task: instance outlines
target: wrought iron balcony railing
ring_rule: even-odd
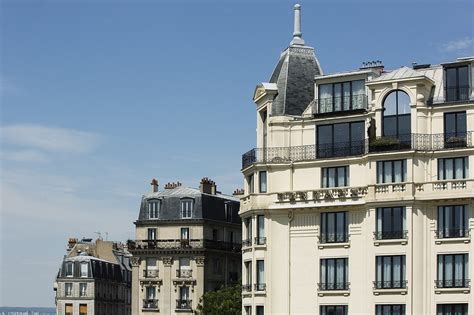
[[[468,229],[442,229],[435,231],[437,240],[438,239],[451,238],[465,238],[470,236],[470,230]]]
[[[252,290],[252,285],[250,284],[244,284],[246,285],[242,285],[242,291],[245,292],[251,292]]]
[[[147,270],[143,270],[143,277],[146,278],[158,278],[158,270],[156,269],[145,269]]]
[[[266,243],[266,237],[255,237],[254,241],[255,245],[265,245]]]
[[[258,283],[254,285],[254,290],[257,291],[265,291],[266,289],[266,284],[264,283]]]
[[[392,280],[388,281],[375,281],[373,282],[374,286],[374,289],[406,289],[408,281],[406,280]]]
[[[425,151],[436,151],[448,149],[474,147],[473,138],[473,131],[466,132],[431,134],[410,134],[394,136],[387,136],[348,142],[339,142],[300,146],[282,147],[255,148],[242,155],[242,169],[256,163],[286,163],[302,161],[307,161],[337,157],[354,156],[363,155],[371,153],[406,150]]]
[[[171,239],[169,240],[142,240],[128,241],[128,246],[131,251],[144,249],[151,250],[149,249],[163,250],[186,249],[204,248],[228,251],[241,251],[241,243],[236,243],[228,242],[211,240],[203,239],[191,239],[187,240],[177,239]]]
[[[359,95],[346,96],[323,98],[317,99],[312,102],[312,113],[316,115],[318,114],[341,113],[360,110],[367,110],[368,101],[367,100],[367,95],[363,94],[357,94]]]
[[[146,309],[158,309],[158,300],[156,299],[144,299],[143,302],[143,308]]]
[[[445,99],[447,102],[469,100],[469,97],[471,93],[471,87],[467,85],[465,86],[445,87]]]
[[[252,246],[252,240],[250,239],[246,239],[242,241],[242,247],[248,247]]]
[[[374,232],[374,236],[375,240],[379,240],[396,239],[407,239],[408,235],[408,230],[401,230],[397,231],[378,231]]]
[[[176,309],[183,309],[188,310],[192,308],[192,300],[188,299],[177,299],[176,302]]]
[[[176,272],[176,277],[179,278],[192,278],[192,269],[177,269]]]
[[[349,290],[350,282],[326,282],[322,283],[318,283],[318,290],[321,291],[325,291],[344,290]]]
[[[322,233],[318,236],[319,240],[319,243],[323,244],[334,243],[347,243],[349,240],[349,234],[347,233]]]
[[[454,279],[452,280],[435,280],[435,287],[438,288],[468,288],[470,285],[470,279]]]

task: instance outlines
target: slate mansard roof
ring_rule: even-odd
[[[153,219],[153,221],[158,221],[181,220],[181,201],[187,199],[191,199],[193,203],[192,219],[208,219],[222,221],[227,221],[225,215],[225,204],[230,204],[232,208],[232,223],[236,223],[240,224],[240,219],[238,216],[239,207],[240,203],[238,198],[220,193],[212,194],[203,193],[198,189],[181,186],[178,187],[148,194],[143,196],[142,199],[137,223],[145,221],[149,221],[148,214],[148,203],[157,199],[160,203],[158,219]]]

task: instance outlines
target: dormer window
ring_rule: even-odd
[[[73,275],[74,263],[72,262],[66,262],[65,265],[65,271],[66,277],[73,277]]]
[[[83,263],[81,263],[80,268],[80,276],[83,277],[88,277],[88,272],[89,266],[87,262]]]
[[[191,199],[185,199],[181,200],[181,218],[185,219],[192,218],[192,214],[194,201]]]
[[[159,217],[160,208],[161,204],[161,200],[152,200],[148,201],[148,219],[158,219]]]
[[[324,113],[362,109],[366,107],[365,83],[364,80],[354,80],[356,81],[343,82],[328,84],[322,84],[318,86],[318,104],[317,113]]]
[[[454,101],[469,100],[469,76],[468,65],[462,66],[445,68],[445,96],[447,102]]]

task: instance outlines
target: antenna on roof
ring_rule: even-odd
[[[301,23],[301,5],[299,4],[295,4],[294,7],[294,26],[293,39],[290,44],[291,45],[304,45],[305,43],[303,39],[302,40]]]
[[[95,231],[97,232],[93,232],[98,235],[98,239],[101,240],[102,240],[102,236],[100,235],[102,235],[100,231]]]

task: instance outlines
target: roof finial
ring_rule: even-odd
[[[293,39],[290,44],[293,45],[304,45],[305,43],[303,39],[300,37],[302,36],[301,29],[301,5],[299,4],[295,4],[294,9],[294,26]]]

